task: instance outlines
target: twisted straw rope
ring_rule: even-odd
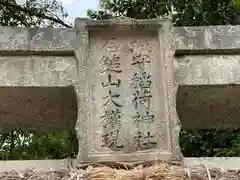
[[[240,180],[239,171],[231,171],[231,170],[224,172],[218,168],[214,168],[204,164],[186,167],[170,165],[166,163],[157,163],[147,167],[141,166],[130,169],[118,169],[105,166],[91,167],[90,165],[86,170],[69,167],[64,169],[60,169],[56,170],[52,169],[48,171],[42,172],[35,172],[31,170],[20,172],[14,171],[2,173],[0,175],[0,180],[63,180],[124,180]]]

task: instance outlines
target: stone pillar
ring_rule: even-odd
[[[165,160],[180,160],[181,156],[178,140],[179,132],[179,125],[175,107],[175,97],[176,87],[173,81],[173,54],[174,52],[172,40],[170,20],[166,19],[158,20],[144,20],[118,19],[102,21],[96,21],[76,19],[75,23],[78,32],[74,46],[76,54],[78,67],[78,80],[76,84],[76,90],[79,108],[76,129],[79,142],[79,154],[78,158],[83,162],[95,161],[99,162],[134,161],[150,161],[158,159]]]

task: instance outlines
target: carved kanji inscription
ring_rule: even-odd
[[[119,141],[120,131],[122,127],[121,124],[121,109],[122,105],[119,101],[120,99],[120,95],[117,91],[121,84],[121,79],[117,78],[116,74],[122,73],[120,61],[121,60],[117,53],[120,48],[116,45],[112,44],[107,44],[104,48],[104,54],[101,59],[100,64],[101,62],[100,69],[100,73],[105,75],[107,80],[100,83],[105,92],[107,92],[107,95],[101,97],[103,101],[102,108],[104,115],[101,116],[103,133],[102,134],[102,147],[109,148],[116,151],[124,147]]]
[[[154,122],[154,116],[151,112],[151,100],[152,96],[151,91],[151,84],[152,84],[150,72],[147,72],[147,65],[151,63],[150,59],[150,55],[151,51],[145,46],[149,45],[145,42],[131,42],[129,48],[132,53],[132,60],[131,64],[135,70],[135,71],[132,77],[132,81],[131,85],[133,98],[132,101],[135,112],[135,114],[132,118],[133,120],[133,124],[135,124],[138,131],[137,132],[132,139],[132,148],[136,148],[136,150],[143,150],[155,148],[157,144],[154,140],[153,141],[154,137],[151,133],[151,128],[150,124]]]

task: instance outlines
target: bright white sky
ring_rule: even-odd
[[[63,4],[64,8],[65,8],[69,15],[68,21],[71,23],[73,23],[74,19],[77,17],[86,17],[86,12],[88,9],[97,10],[99,7],[99,0],[60,0]]]

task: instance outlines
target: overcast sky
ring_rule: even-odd
[[[72,24],[76,17],[86,17],[86,12],[88,9],[97,10],[99,6],[99,0],[60,0],[63,4],[63,5],[69,14],[68,22],[69,20]]]

